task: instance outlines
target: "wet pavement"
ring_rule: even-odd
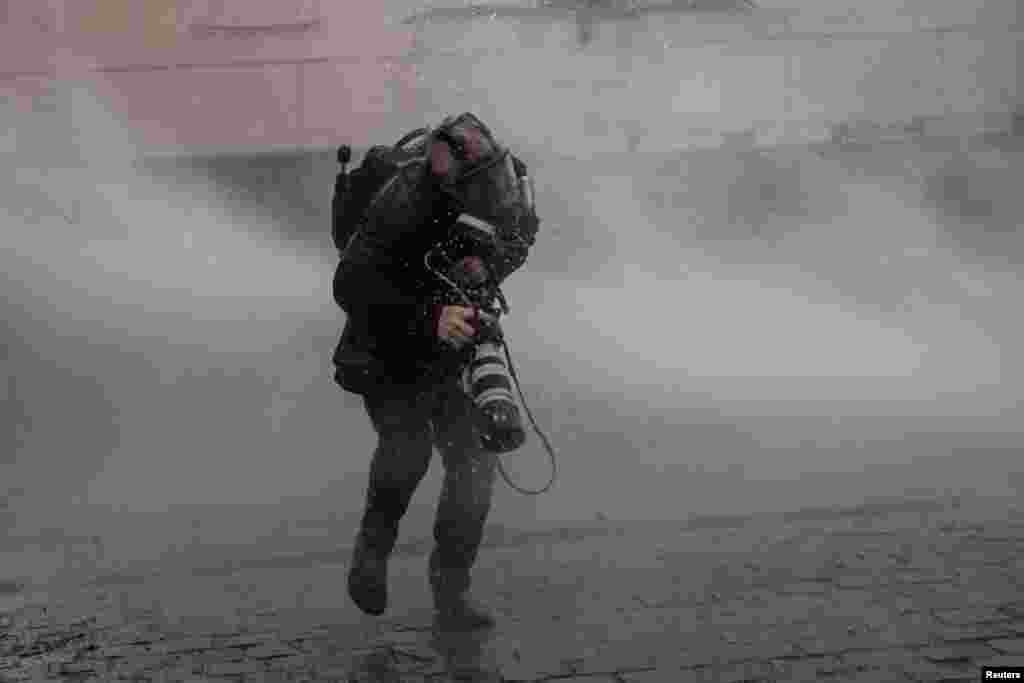
[[[500,616],[497,629],[472,633],[443,633],[432,626],[423,544],[407,545],[393,560],[391,608],[381,620],[360,615],[344,596],[344,563],[294,558],[248,567],[166,567],[150,573],[100,576],[84,585],[34,586],[0,601],[0,681],[54,680],[235,681],[569,681],[573,683],[646,683],[816,681],[893,683],[899,681],[977,681],[984,663],[1024,665],[1024,510],[1008,500],[905,502],[767,516],[698,518],[684,522],[605,523],[539,533],[493,533],[476,569],[476,589]]]

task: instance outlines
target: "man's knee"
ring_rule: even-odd
[[[414,485],[420,481],[427,472],[432,452],[432,446],[429,431],[397,431],[380,433],[377,447],[374,452],[371,468],[372,479],[376,481],[386,480],[397,486]]]
[[[441,551],[455,558],[469,557],[474,555],[482,540],[490,507],[490,502],[456,510],[449,510],[447,515],[443,510],[436,518],[433,531],[434,537]]]
[[[489,454],[482,454],[484,457],[477,457],[446,467],[442,497],[438,512],[439,520],[470,528],[482,526],[491,508],[496,478],[494,464],[490,461]]]
[[[382,547],[390,547],[394,542],[400,520],[404,517],[413,496],[428,469],[431,450],[429,438],[399,438],[382,435],[371,464],[365,514],[363,522],[364,530],[371,531],[380,536],[377,543]]]

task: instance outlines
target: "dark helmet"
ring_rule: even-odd
[[[461,220],[468,221],[478,227],[482,226],[501,242],[516,233],[521,222],[532,210],[532,200],[525,191],[517,161],[507,148],[496,140],[489,127],[473,114],[468,112],[447,117],[430,133],[430,139],[447,143],[456,161],[455,173],[447,179],[447,190],[457,201],[461,208]]]
[[[460,166],[460,177],[479,171],[482,166],[497,163],[506,151],[497,141],[488,126],[472,113],[466,112],[461,114],[448,116],[436,127],[430,131],[429,138],[445,143]]]

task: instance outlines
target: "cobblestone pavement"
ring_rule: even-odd
[[[869,506],[854,510],[670,523],[616,524],[538,534],[506,534],[482,553],[475,585],[500,615],[499,629],[486,633],[441,633],[432,628],[422,547],[407,548],[392,564],[392,609],[380,620],[359,615],[344,596],[344,565],[296,561],[254,568],[169,570],[145,576],[109,576],[88,585],[27,592],[21,603],[0,611],[0,680],[291,681],[514,681],[563,680],[572,683],[650,683],[812,681],[895,683],[899,681],[976,682],[983,663],[1022,664],[1024,653],[1024,514],[1007,502],[961,505],[946,502]]]

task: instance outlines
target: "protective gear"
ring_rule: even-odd
[[[438,339],[438,320],[450,294],[424,263],[427,253],[446,239],[459,216],[470,215],[493,226],[500,247],[484,264],[498,284],[524,264],[539,224],[532,206],[526,208],[518,169],[525,167],[494,141],[490,131],[471,114],[450,119],[409,146],[417,155],[401,164],[370,202],[350,238],[344,241],[333,285],[334,300],[346,313],[346,324],[334,354],[335,378],[344,389],[361,395],[379,441],[372,460],[365,509],[355,547],[348,585],[353,601],[368,614],[382,614],[387,604],[387,560],[393,550],[401,520],[416,489],[426,472],[435,446],[443,459],[445,475],[434,526],[435,549],[431,557],[431,581],[440,617],[462,624],[483,625],[490,619],[468,596],[470,578],[491,504],[497,464],[496,456],[482,448],[476,407],[463,389],[461,373],[473,356],[473,344],[458,350]],[[436,140],[448,142],[456,158],[456,174],[442,177],[434,173],[428,157]],[[483,137],[475,140],[466,134],[465,125],[475,125]],[[475,153],[488,149],[492,152],[477,158]]]
[[[344,389],[364,395],[378,386],[429,385],[439,375],[458,367],[461,359],[437,339],[436,327],[442,301],[436,284],[421,263],[422,256],[436,240],[441,239],[450,220],[447,216],[447,197],[435,190],[432,178],[419,163],[404,167],[384,189],[377,203],[370,209],[367,221],[352,237],[341,257],[334,279],[334,298],[347,315],[344,329],[335,351],[336,380]]]
[[[423,136],[427,131],[426,127],[409,132],[393,146],[374,145],[365,153],[362,163],[350,173],[345,169],[351,158],[352,149],[347,145],[342,145],[337,152],[337,158],[342,170],[337,174],[332,202],[332,240],[339,251],[344,250],[351,236],[359,227],[365,218],[368,209],[379,192],[403,165],[423,156]]]
[[[455,372],[466,360],[465,355],[438,340],[436,334],[437,321],[444,295],[442,286],[422,265],[423,254],[446,237],[448,229],[461,214],[471,215],[496,227],[501,246],[486,265],[499,284],[524,263],[540,224],[535,211],[524,203],[520,178],[525,177],[525,165],[496,143],[487,127],[469,113],[448,119],[435,131],[415,131],[399,144],[408,156],[374,197],[351,237],[345,242],[333,284],[334,299],[348,316],[334,355],[335,379],[346,390],[363,395],[377,385],[427,385],[449,372]],[[438,133],[459,139],[461,126],[478,126],[494,151],[490,158],[463,167],[451,185],[431,174],[426,152]]]

